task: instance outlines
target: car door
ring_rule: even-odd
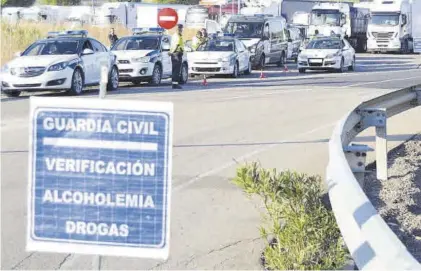
[[[102,65],[106,65],[109,70],[110,66],[110,56],[107,50],[105,50],[101,43],[98,41],[94,39],[90,39],[94,49],[95,61],[94,66],[95,64],[94,71],[95,75],[94,76],[96,82],[99,82],[101,78],[101,69]]]
[[[168,76],[172,74],[172,65],[171,58],[168,54],[168,51],[164,49],[166,48],[170,48],[171,42],[171,37],[169,36],[163,36],[161,40],[161,48],[162,64],[163,68],[162,68],[164,76]]]
[[[246,69],[246,58],[245,60],[246,54],[246,49],[244,45],[239,40],[235,40],[236,50],[238,55],[239,63],[239,70],[242,71]]]
[[[86,40],[83,45],[82,48],[82,53],[81,58],[83,62],[84,72],[84,80],[87,85],[96,83],[97,81],[95,70],[95,61],[96,57],[93,46],[89,40]],[[87,49],[92,50],[93,54],[83,54],[84,50],[86,50]]]

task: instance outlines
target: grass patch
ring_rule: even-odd
[[[70,24],[57,24],[26,22],[21,22],[14,24],[2,21],[1,24],[1,56],[0,63],[3,65],[14,57],[14,53],[25,50],[28,46],[37,40],[44,38],[49,31],[60,31],[73,28]],[[131,31],[120,25],[116,25],[104,28],[98,26],[86,25],[82,27],[76,27],[73,29],[84,29],[88,31],[90,36],[102,42],[104,45],[109,46],[108,36],[110,27],[114,27],[118,36],[121,37],[131,35]],[[196,33],[198,29],[185,29],[183,35],[185,40],[191,39]],[[170,34],[174,33],[175,28],[169,31]]]
[[[259,163],[253,163],[238,167],[236,176],[232,181],[245,192],[248,197],[257,196],[262,199],[266,210],[264,214],[264,223],[260,228],[261,237],[269,241],[263,253],[265,268],[272,270],[334,270],[343,268],[348,258],[348,253],[343,244],[341,234],[332,212],[323,205],[322,198],[323,191],[321,187],[321,176],[310,176],[290,171],[277,172],[276,169],[268,170],[260,167]],[[270,243],[270,239],[275,240]]]

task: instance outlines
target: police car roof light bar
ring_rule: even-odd
[[[47,38],[54,38],[58,36],[59,36],[60,32],[56,31],[49,31],[47,34]]]
[[[86,30],[68,30],[66,31],[60,32],[58,36],[65,37],[76,37],[78,36],[83,37],[87,37],[88,35],[88,31]]]
[[[135,35],[143,34],[148,33],[156,33],[161,34],[165,32],[165,29],[157,27],[153,28],[132,28],[132,34]]]

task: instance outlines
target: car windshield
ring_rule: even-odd
[[[386,25],[395,26],[399,24],[399,14],[373,14],[370,20],[372,25]]]
[[[261,38],[263,34],[263,23],[257,22],[229,22],[226,26],[224,32],[231,34],[235,34],[236,37],[241,38]]]
[[[140,36],[138,37],[134,37],[122,38],[113,46],[111,50],[113,51],[126,50],[155,50],[159,49],[160,42],[159,37],[144,37]]]
[[[76,40],[53,40],[49,41],[36,42],[29,47],[23,52],[22,56],[26,56],[47,55],[69,55],[78,53],[78,49],[80,45],[80,42]]]
[[[315,10],[311,12],[311,25],[323,25],[340,26],[340,18],[341,16],[339,12],[334,10]]]
[[[234,41],[232,40],[226,40],[228,41],[222,40],[211,40],[206,43],[198,47],[197,51],[234,51]]]
[[[306,48],[307,49],[341,49],[341,41],[339,40],[327,39],[323,39],[325,40],[314,40],[310,41]]]

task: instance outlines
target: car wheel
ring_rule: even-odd
[[[233,73],[232,73],[231,77],[233,78],[237,78],[238,76],[239,71],[238,70],[238,62],[237,62],[234,67]]]
[[[118,89],[119,83],[119,74],[117,68],[114,66],[111,71],[109,77],[107,87],[107,91],[113,91]]]
[[[342,57],[341,61],[340,68],[336,70],[338,73],[343,73],[344,71],[344,60]]]
[[[305,73],[306,71],[304,68],[300,68],[298,69],[299,73]]]
[[[76,69],[73,74],[71,87],[70,92],[73,95],[80,95],[83,91],[83,81],[84,83],[82,72],[80,69]]]
[[[152,85],[159,85],[161,81],[162,77],[161,69],[160,65],[155,65],[153,70],[152,77],[149,82]]]
[[[8,97],[16,97],[20,96],[21,92],[22,91],[12,90],[4,90],[3,93]]]
[[[352,65],[348,67],[348,70],[351,71],[355,71],[356,65],[356,60],[355,55],[352,62]]]
[[[188,74],[188,67],[186,63],[183,63],[181,71],[181,79],[179,83],[180,84],[186,84],[188,80],[189,75]]]
[[[246,75],[250,75],[252,71],[252,69],[251,60],[249,60],[248,67],[245,71],[244,74]]]

